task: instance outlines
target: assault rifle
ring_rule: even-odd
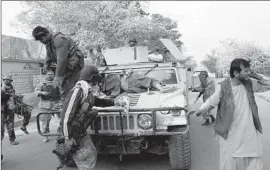
[[[57,170],[61,169],[61,167],[62,169],[64,165],[69,164],[72,159],[73,162],[73,158],[72,157],[79,148],[79,145],[78,145],[74,143],[73,143],[70,149],[66,152],[62,154],[63,153],[59,153],[55,148],[52,152],[52,153],[56,154],[61,161],[60,165],[57,168]],[[64,145],[65,141],[65,139],[63,138],[57,140],[58,145]]]

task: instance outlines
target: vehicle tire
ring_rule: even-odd
[[[61,154],[65,154],[68,150],[64,143],[58,144],[56,141],[56,145],[55,150]],[[76,167],[75,160],[74,162],[73,158],[69,158],[71,159],[68,159],[65,163],[66,166],[71,167]],[[60,157],[58,156],[57,155],[59,162],[60,160],[60,163],[64,160]]]
[[[169,137],[169,141],[168,145],[169,149],[169,157],[171,166],[173,170],[187,170],[190,168],[191,164],[191,148],[190,143],[189,130],[186,134],[182,135],[173,135]],[[170,131],[173,132],[175,132],[184,131],[186,127],[172,127]]]

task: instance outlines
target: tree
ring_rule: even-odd
[[[158,38],[170,38],[181,47],[182,42],[179,40],[181,35],[177,30],[177,23],[174,21],[159,14],[150,15],[143,10],[139,1],[28,1],[23,3],[25,6],[25,11],[19,14],[13,24],[29,34],[34,27],[38,25],[46,26],[53,30],[62,32],[72,36],[79,44],[84,51],[89,46],[97,46],[98,44],[105,48],[116,48],[124,45],[127,40],[132,37],[136,37],[139,42],[143,42],[151,50],[161,46]]]
[[[201,63],[202,64],[205,66],[206,66],[210,73],[217,73],[218,69],[217,71],[217,66],[219,59],[219,57],[216,51],[217,50],[213,50],[212,49],[211,54],[207,54],[206,57]]]
[[[265,74],[270,75],[270,49],[263,47],[252,42],[243,41],[243,42],[235,40],[236,39],[227,39],[220,42],[221,46],[224,50],[221,50],[221,48],[217,49],[224,52],[222,52],[221,62],[220,60],[221,64],[223,62],[224,64],[224,59],[225,61],[228,55],[231,61],[234,58],[244,58],[250,61],[251,65],[251,66],[256,72]]]

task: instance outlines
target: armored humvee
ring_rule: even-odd
[[[115,107],[97,108],[99,112],[97,117],[91,126],[87,129],[87,133],[91,135],[95,145],[99,154],[110,154],[119,155],[120,160],[122,160],[123,155],[138,154],[145,152],[159,155],[168,154],[172,169],[189,169],[191,165],[191,149],[189,131],[190,122],[187,113],[189,110],[189,97],[188,93],[191,81],[191,75],[188,68],[178,60],[171,62],[153,62],[145,60],[143,57],[148,55],[147,50],[143,47],[127,47],[105,51],[104,55],[109,65],[99,68],[99,71],[104,74],[119,74],[124,70],[132,69],[134,73],[142,74],[146,76],[154,78],[160,82],[164,88],[171,88],[175,90],[167,93],[162,93],[158,91],[149,91],[142,93],[131,93],[127,94],[130,100],[130,105],[128,109],[124,109],[120,107]],[[182,54],[172,42],[172,41],[165,39],[160,40],[176,58],[180,56],[180,61]],[[129,60],[127,63],[123,60]],[[138,49],[142,51],[134,51]],[[43,134],[39,131],[42,136]]]

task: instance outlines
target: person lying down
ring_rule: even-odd
[[[170,88],[164,88],[159,81],[153,78],[145,76],[141,74],[138,74],[134,72],[130,69],[131,70],[125,70],[120,74],[113,74],[103,75],[103,78],[100,84],[101,89],[100,89],[105,95],[113,97],[117,97],[120,94],[125,92],[128,93],[141,93],[149,91],[147,90],[156,91],[160,91],[161,93],[165,93],[172,92],[176,89]]]

